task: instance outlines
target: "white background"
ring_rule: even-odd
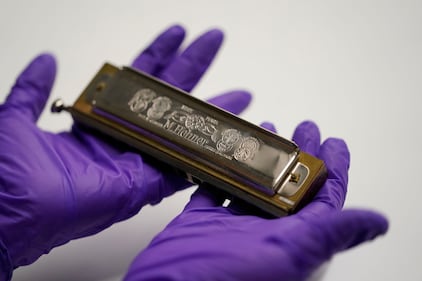
[[[194,92],[201,99],[229,89],[242,88],[254,92],[254,102],[243,117],[256,124],[268,119],[276,124],[281,135],[290,137],[295,126],[302,120],[311,119],[319,124],[324,138],[331,136],[343,137],[349,145],[352,157],[350,184],[346,207],[362,207],[376,209],[386,214],[391,223],[389,233],[380,239],[336,256],[331,263],[324,279],[328,281],[346,280],[422,280],[420,265],[422,258],[421,243],[422,229],[419,203],[421,199],[421,126],[420,95],[422,87],[422,1],[399,0],[395,1],[369,0],[339,1],[244,1],[213,0],[209,1],[81,1],[1,1],[0,6],[0,96],[2,101],[19,72],[33,56],[40,52],[49,51],[55,54],[59,63],[58,75],[51,99],[62,96],[70,105],[105,60],[119,65],[128,64],[160,31],[174,23],[180,23],[188,29],[187,42],[211,27],[221,27],[226,35],[224,46],[210,70]],[[146,207],[134,218],[114,226],[98,235],[69,243],[40,258],[35,264],[15,270],[13,280],[81,280],[120,280],[132,259],[168,221],[178,213],[187,201],[192,190],[188,190],[165,200],[158,207]],[[47,109],[39,123],[42,128],[56,131],[68,129],[72,120],[65,114],[51,116]]]

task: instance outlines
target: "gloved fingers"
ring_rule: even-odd
[[[260,126],[274,133],[277,133],[277,129],[276,129],[275,125],[269,122],[262,122]]]
[[[208,102],[212,104],[230,112],[234,114],[240,114],[249,104],[252,98],[250,93],[245,91],[237,90],[222,94],[212,98],[208,99]]]
[[[178,191],[192,186],[192,183],[188,182],[183,176],[179,174],[171,167],[167,165],[157,161],[156,159],[143,155],[143,175],[144,181],[143,188],[142,201],[144,201],[144,205],[146,204],[150,204],[154,205],[159,203],[163,199],[173,194]]]
[[[158,74],[177,54],[179,48],[183,41],[185,37],[185,31],[182,26],[177,25],[173,25],[160,34],[137,58],[133,61],[132,66],[136,68],[152,75]]]
[[[320,142],[321,142],[319,129],[316,124],[311,121],[305,121],[298,125],[293,135],[293,141],[297,143],[297,144],[301,150],[315,156],[318,154],[320,147]]]
[[[56,63],[54,57],[49,54],[41,54],[32,60],[29,64],[18,77],[11,91],[6,100],[5,105],[12,107],[18,110],[21,114],[35,122],[39,117],[44,108],[45,105],[48,98],[54,82],[56,73]]]
[[[328,172],[328,177],[325,183],[321,189],[317,194],[311,203],[304,207],[304,208],[300,213],[304,215],[306,213],[320,214],[325,211],[334,209],[339,210],[342,208],[346,197],[348,180],[348,171],[350,163],[350,156],[348,148],[345,142],[341,139],[329,138],[321,145],[320,151],[318,156],[324,161]]]
[[[197,188],[197,189],[192,195],[189,201],[184,210],[190,210],[198,208],[205,208],[216,207],[221,206],[226,198],[222,192],[218,190],[214,187],[206,184],[203,184]]]
[[[75,145],[82,154],[90,159],[95,159],[96,166],[100,166],[102,171],[110,171],[107,175],[118,174],[113,180],[121,180],[127,184],[115,184],[114,189],[116,193],[134,192],[138,195],[131,195],[130,202],[125,204],[125,207],[136,210],[137,206],[142,206],[148,204],[157,204],[164,198],[179,190],[186,188],[192,185],[184,179],[181,175],[176,173],[174,169],[152,157],[143,154],[112,140],[107,139],[103,140],[104,136],[99,136],[85,131],[83,127],[74,124],[72,137],[66,133],[59,134],[58,137],[67,139],[67,142],[75,142]],[[90,177],[94,177],[93,173]],[[133,208],[129,206],[136,206]]]
[[[346,143],[341,139],[333,138],[329,138],[321,145],[320,152],[318,156],[323,160],[328,170],[328,178],[336,180],[342,188],[344,195],[347,190],[348,176],[348,172],[350,165],[350,153]]]
[[[174,58],[172,62],[165,68],[161,72],[158,77],[167,82],[189,93],[198,82],[213,60],[223,41],[223,33],[217,29],[212,29],[199,37],[178,56]]]
[[[328,255],[324,258],[329,259],[334,254],[340,251],[348,249],[367,241],[372,240],[378,236],[386,233],[388,229],[388,220],[382,215],[376,212],[365,210],[346,210],[341,212],[336,212],[330,213],[326,216],[319,216],[312,224],[316,226],[315,233],[315,237],[319,237],[320,242],[321,252]]]
[[[321,146],[319,156],[324,162],[328,171],[328,180],[327,178],[328,185],[323,188],[317,199],[323,199],[323,201],[328,200],[338,210],[342,208],[346,197],[348,182],[348,172],[350,165],[350,154],[346,143],[342,139],[328,138]]]

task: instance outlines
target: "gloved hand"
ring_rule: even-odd
[[[311,203],[294,215],[277,219],[266,219],[239,213],[239,209],[235,210],[221,206],[222,198],[201,187],[195,192],[183,212],[168,225],[134,261],[126,276],[125,281],[165,280],[201,281],[206,280],[220,281],[240,280],[244,281],[269,280],[297,281],[306,279],[312,272],[338,252],[352,247],[386,232],[388,224],[384,217],[374,212],[363,210],[341,210],[345,199],[348,178],[349,152],[345,143],[339,139],[328,139],[321,146],[319,130],[314,123],[306,122],[296,128],[294,139],[302,149],[324,160],[328,169],[328,180]]]
[[[52,248],[65,243],[73,239],[94,234],[119,221],[129,218],[138,212],[144,205],[157,203],[163,198],[188,185],[184,180],[160,166],[156,166],[144,160],[141,155],[129,152],[84,130],[77,125],[73,126],[72,131],[54,134],[41,130],[36,126],[36,122],[45,105],[54,81],[56,70],[55,60],[51,55],[43,54],[34,59],[18,78],[6,100],[0,107],[0,270],[3,278],[10,277],[12,268],[32,263],[43,254],[48,253]],[[213,59],[221,44],[223,36],[220,30],[212,30],[201,36],[179,54],[179,48],[184,38],[184,29],[179,26],[173,26],[164,32],[143,52],[134,61],[133,66],[167,81],[187,91],[191,90],[199,80]],[[240,113],[249,103],[251,95],[242,91],[234,91],[210,100],[215,104],[235,113]]]

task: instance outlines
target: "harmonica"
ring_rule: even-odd
[[[60,99],[52,105],[52,112],[59,112],[65,109],[70,113],[75,121],[99,131],[108,136],[131,146],[137,150],[172,166],[179,171],[194,184],[204,184],[209,188],[223,191],[273,216],[279,217],[295,213],[313,197],[325,181],[327,173],[323,161],[300,150],[296,144],[269,131],[246,121],[222,109],[200,100],[173,86],[149,75],[128,67],[119,68],[105,63],[72,106],[66,107]]]

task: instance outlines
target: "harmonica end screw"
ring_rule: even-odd
[[[59,113],[63,111],[64,110],[68,110],[68,107],[64,105],[64,101],[63,100],[59,98],[60,99],[56,99],[52,104],[51,108],[51,112],[55,113]]]
[[[292,173],[290,177],[290,180],[289,181],[294,183],[298,183],[300,179],[300,174],[298,174]]]

